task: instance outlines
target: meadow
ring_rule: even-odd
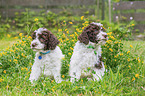
[[[108,35],[109,40],[106,43],[102,48],[103,52],[102,53],[104,63],[107,70],[104,75],[102,80],[98,81],[94,81],[88,80],[84,78],[76,82],[72,83],[69,81],[64,81],[70,79],[68,73],[70,59],[72,54],[74,45],[77,40],[77,38],[82,31],[92,20],[89,21],[89,19],[82,16],[79,18],[80,22],[75,23],[75,21],[68,20],[68,22],[64,20],[60,23],[59,27],[52,29],[48,29],[57,36],[60,42],[59,46],[66,58],[62,58],[62,64],[61,77],[65,80],[58,84],[54,80],[50,80],[49,77],[47,78],[42,77],[37,81],[33,84],[30,83],[29,78],[31,72],[31,68],[34,61],[35,53],[31,50],[30,45],[32,39],[30,35],[33,30],[43,26],[42,21],[41,23],[39,19],[35,18],[33,28],[28,27],[28,25],[26,29],[32,30],[27,32],[27,34],[18,33],[20,36],[12,37],[8,33],[4,38],[0,40],[0,71],[1,75],[0,80],[0,96],[18,96],[16,95],[24,96],[39,95],[37,96],[46,95],[56,95],[60,96],[64,95],[81,96],[81,95],[88,96],[105,95],[103,96],[109,95],[113,96],[120,95],[131,95],[136,96],[134,95],[145,96],[145,54],[144,50],[145,45],[144,41],[128,41],[127,39],[130,34],[126,31],[134,26],[132,23],[123,28],[119,26],[115,27],[114,28],[115,24],[109,25],[105,22],[101,21],[94,21],[103,23],[105,29]]]

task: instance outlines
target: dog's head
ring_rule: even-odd
[[[32,33],[32,37],[33,41],[31,43],[31,47],[34,51],[47,50],[51,50],[55,49],[55,48],[59,43],[58,39],[49,31],[45,28],[38,28],[40,29],[36,30]]]
[[[101,28],[102,24],[98,23],[93,23],[95,22],[92,23],[86,27],[78,38],[78,39],[80,42],[85,44],[86,45],[90,42],[88,41],[98,44],[105,44],[106,40],[107,42],[108,36],[107,38],[107,33],[106,33],[102,31],[102,26]]]

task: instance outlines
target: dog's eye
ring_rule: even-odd
[[[32,39],[35,39],[36,37],[36,33],[33,33],[32,35]]]

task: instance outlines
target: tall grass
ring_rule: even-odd
[[[49,77],[44,78],[43,76],[37,81],[33,84],[30,83],[29,78],[30,73],[32,65],[34,61],[35,53],[30,49],[31,37],[29,36],[25,36],[21,34],[19,36],[19,40],[11,46],[0,52],[0,71],[1,75],[0,80],[0,95],[2,96],[9,95],[7,96],[28,95],[59,95],[57,96],[66,95],[75,95],[73,96],[80,95],[115,95],[113,96],[120,95],[136,95],[143,96],[145,93],[145,77],[144,50],[144,46],[143,42],[131,41],[122,41],[113,34],[110,29],[107,32],[109,39],[106,44],[102,46],[103,50],[103,59],[106,69],[108,70],[103,77],[103,79],[99,81],[92,81],[85,78],[82,79],[77,82],[72,83],[64,80],[68,80],[68,71],[70,58],[72,54],[74,46],[78,36],[82,31],[89,23],[87,20],[84,20],[84,17],[81,17],[82,22],[81,26],[75,26],[73,31],[66,28],[74,23],[70,21],[69,25],[64,21],[61,23],[63,28],[56,29],[58,33],[54,33],[60,41],[59,45],[62,51],[65,56],[63,59],[62,71],[61,71],[64,81],[58,84],[54,80],[50,80]]]

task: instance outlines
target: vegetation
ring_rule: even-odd
[[[30,48],[31,36],[30,38],[31,31],[36,29],[40,27],[47,27],[42,23],[40,18],[33,18],[33,24],[28,25],[22,25],[28,30],[26,35],[19,32],[19,36],[15,37],[18,41],[11,46],[5,49],[0,51],[0,71],[1,75],[0,80],[1,85],[0,86],[0,95],[39,95],[145,95],[145,83],[144,79],[145,73],[144,55],[136,55],[139,54],[143,54],[144,50],[140,51],[143,53],[137,51],[144,47],[144,46],[137,44],[138,45],[132,45],[134,44],[133,41],[121,41],[127,39],[129,35],[127,31],[128,27],[130,28],[134,26],[133,23],[126,25],[128,26],[123,28],[118,25],[114,28],[115,24],[109,24],[106,22],[99,21],[103,23],[109,38],[106,44],[102,47],[103,51],[102,56],[103,54],[103,60],[105,64],[107,71],[103,77],[103,79],[99,81],[93,81],[89,80],[89,81],[84,78],[77,82],[73,83],[69,82],[70,81],[65,81],[69,79],[68,72],[70,58],[72,54],[74,46],[78,36],[82,31],[91,21],[91,19],[86,18],[82,15],[81,18],[76,18],[80,21],[77,24],[75,20],[68,20],[71,18],[65,18],[60,21],[52,21],[57,23],[56,24],[53,30],[50,30],[56,35],[60,42],[59,45],[64,55],[65,53],[65,58],[62,58],[62,64],[63,64],[61,73],[62,73],[63,82],[57,84],[54,80],[50,80],[48,76],[48,78],[41,77],[34,85],[29,82],[29,76],[31,71],[31,67],[34,61],[35,53]],[[6,37],[9,37],[8,33]],[[132,42],[133,44],[131,45],[130,42]]]

